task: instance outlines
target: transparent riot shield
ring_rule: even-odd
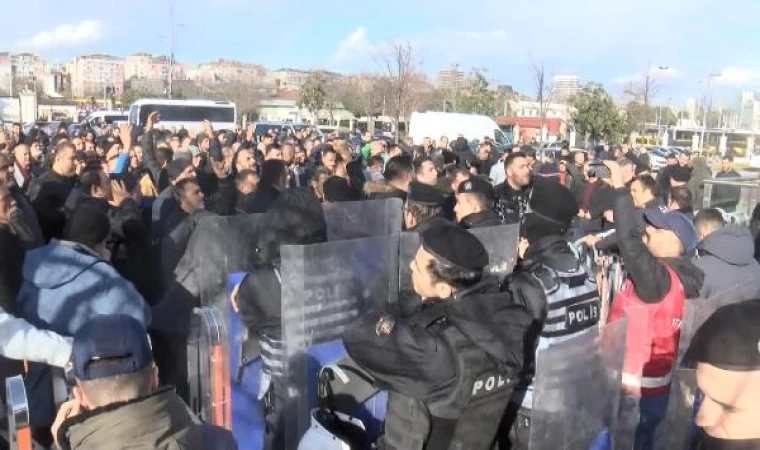
[[[175,277],[178,293],[192,296],[195,305],[203,306],[220,303],[224,300],[227,277],[229,273],[248,269],[255,254],[255,247],[263,213],[231,216],[210,216],[201,218],[195,228],[185,251],[175,271]]]
[[[488,275],[502,279],[511,273],[517,261],[517,244],[519,237],[519,225],[514,224],[480,228],[468,230],[481,241],[489,255],[489,265],[486,271]],[[399,303],[402,311],[411,312],[418,306],[421,300],[412,287],[410,263],[414,258],[420,244],[418,232],[405,232],[401,234],[399,249]]]
[[[331,242],[306,246],[281,246],[282,315],[282,336],[286,361],[284,381],[285,386],[282,423],[285,434],[285,449],[295,449],[310,424],[310,410],[316,406],[316,391],[318,370],[322,366],[334,363],[346,354],[341,339],[344,330],[373,307],[383,307],[395,302],[398,291],[398,235]]]
[[[190,389],[190,407],[204,422],[231,429],[231,412],[229,360],[229,349],[226,322],[222,311],[227,311],[215,305],[196,309],[191,321],[187,352],[188,356],[188,377]]]
[[[622,319],[608,325],[601,330],[594,328],[585,333],[541,351],[537,354],[533,404],[531,416],[530,448],[536,450],[552,449],[587,450],[602,437],[606,438],[613,425],[619,404],[621,392],[621,376],[625,346],[626,320]]]
[[[9,443],[11,450],[32,450],[33,446],[31,432],[29,416],[29,407],[24,382],[21,375],[17,375],[5,379],[6,389],[6,401]]]
[[[502,278],[511,273],[517,261],[517,247],[519,236],[519,224],[513,224],[471,229],[470,232],[478,238],[483,244],[489,255],[489,265],[487,269],[488,274],[495,277]]]
[[[696,414],[695,403],[695,397],[697,390],[695,368],[684,363],[684,357],[697,331],[713,313],[722,307],[749,299],[754,283],[746,283],[738,286],[716,297],[705,299],[690,299],[686,301],[682,321],[677,360],[672,376],[670,397],[666,417],[658,431],[656,443],[659,449],[685,450],[693,447],[691,443],[695,435],[694,418]]]
[[[390,235],[400,233],[403,221],[402,211],[404,202],[397,198],[386,199],[348,202],[339,202],[323,203],[322,206],[327,226],[328,239],[332,241]]]

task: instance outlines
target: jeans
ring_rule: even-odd
[[[656,431],[658,426],[664,418],[666,414],[669,397],[669,391],[668,393],[659,395],[642,396],[639,400],[639,423],[636,429],[634,450],[654,450]]]

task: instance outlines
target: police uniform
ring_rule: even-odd
[[[510,448],[527,448],[530,434],[530,412],[533,402],[533,392],[532,381],[534,374],[535,353],[594,329],[599,321],[600,307],[599,295],[594,279],[575,250],[563,237],[578,211],[578,205],[570,191],[558,183],[542,181],[534,184],[530,205],[531,212],[525,215],[521,236],[529,241],[528,249],[513,273],[505,282],[505,287],[517,302],[524,304],[532,314],[534,323],[535,352],[531,349],[526,356],[526,370],[515,392],[515,397],[507,415],[504,433],[509,433]]]
[[[487,181],[478,177],[473,177],[459,184],[458,191],[459,194],[475,194],[483,197],[488,204],[493,204],[495,197],[495,193],[492,185]],[[502,220],[491,208],[468,215],[459,222],[464,227],[468,229],[494,226],[502,225]]]
[[[389,394],[384,433],[379,448],[408,450],[465,448],[474,450],[491,448],[502,415],[509,401],[516,378],[522,368],[524,336],[531,323],[530,316],[523,307],[511,304],[499,290],[497,280],[486,279],[445,299],[427,299],[412,315],[405,318],[391,311],[375,311],[364,316],[344,334],[344,343],[349,356],[381,386],[388,387]],[[473,271],[480,271],[488,264],[488,256],[480,241],[460,227],[437,221],[420,235],[421,246],[439,260]]]

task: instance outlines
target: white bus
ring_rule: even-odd
[[[130,106],[129,113],[129,123],[136,126],[143,127],[150,113],[158,111],[158,119],[157,128],[171,128],[200,129],[204,120],[210,121],[215,130],[229,130],[235,127],[237,119],[236,105],[232,102],[208,100],[180,100],[158,99],[139,99]]]

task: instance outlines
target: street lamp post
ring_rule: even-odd
[[[700,146],[703,152],[706,150],[705,145],[705,137],[707,126],[707,121],[708,113],[707,102],[709,97],[711,105],[711,82],[712,78],[716,78],[721,76],[723,74],[720,72],[714,72],[707,75],[706,86],[705,105],[703,105],[703,113],[702,130],[700,140]]]

